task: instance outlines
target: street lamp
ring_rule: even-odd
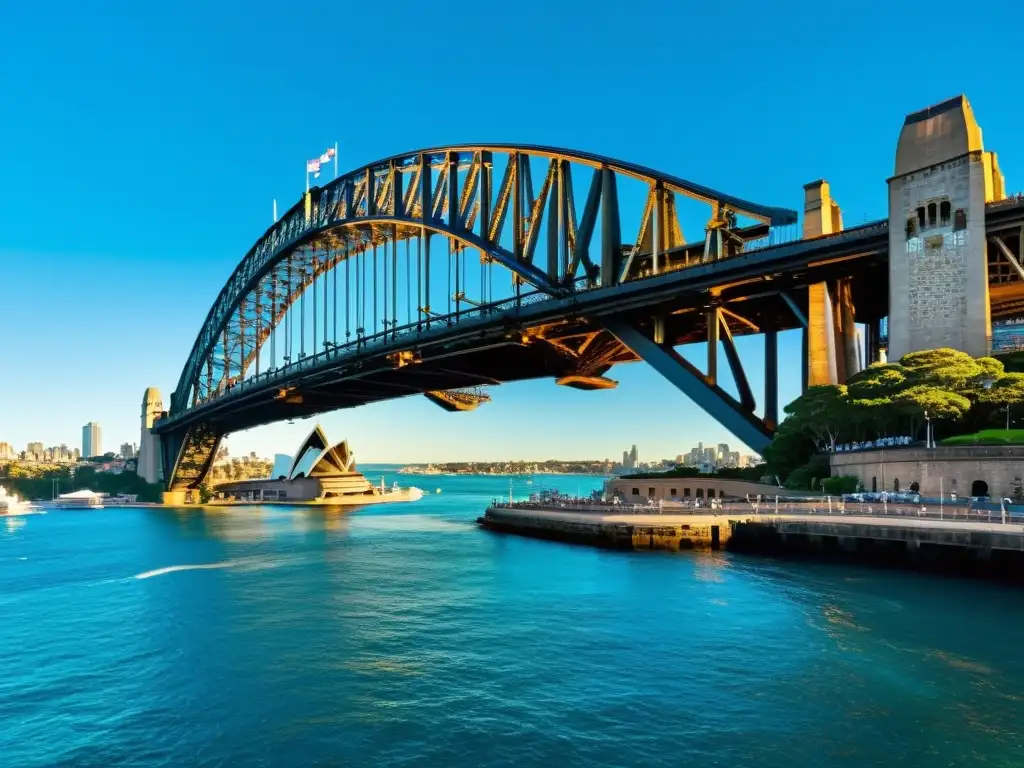
[[[926,447],[930,449],[934,447],[932,437],[931,425],[931,421],[930,416],[927,410],[925,410],[924,415],[926,422]]]

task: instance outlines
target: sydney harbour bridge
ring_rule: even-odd
[[[437,147],[390,157],[349,172],[308,192],[251,246],[214,300],[188,356],[166,410],[152,427],[159,441],[163,480],[171,493],[196,489],[208,471],[223,435],[255,426],[398,397],[425,396],[449,411],[473,409],[490,398],[480,387],[546,377],[561,385],[592,391],[617,386],[608,374],[615,364],[643,360],[756,452],[769,444],[779,417],[777,332],[803,328],[802,380],[815,382],[816,285],[831,296],[829,343],[838,343],[840,379],[854,372],[840,349],[855,321],[868,327],[866,347],[872,358],[885,344],[883,319],[889,316],[889,220],[844,229],[826,223],[808,232],[808,204],[802,234],[797,228],[798,212],[747,200],[661,172],[603,156],[549,147],[490,144]],[[1019,253],[1024,204],[993,206],[988,227],[1002,233],[1001,248]],[[765,349],[764,382],[751,382],[736,347],[735,336],[761,335]],[[676,346],[706,341],[706,363],[699,368],[680,356]],[[1024,272],[997,270],[1001,280],[1024,283]],[[697,234],[683,230],[683,222],[703,222]],[[1006,314],[1024,306],[1013,292]]]

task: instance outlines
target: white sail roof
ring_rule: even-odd
[[[321,426],[317,424],[300,446],[293,458],[287,476],[289,480],[304,476],[320,476],[351,472],[354,468],[354,454],[350,449],[346,439],[332,446],[329,442]]]

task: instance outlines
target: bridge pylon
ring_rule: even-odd
[[[208,422],[195,422],[191,424],[160,435],[164,482],[166,487],[165,504],[168,498],[172,499],[171,503],[183,503],[192,492],[197,492],[211,468],[224,433],[219,428]]]
[[[1003,178],[995,153],[984,150],[981,130],[966,99],[963,95],[906,116],[897,146],[894,176],[889,179],[889,250],[890,316],[889,341],[892,357],[897,358],[910,352],[943,347],[956,348],[977,357],[988,355],[991,330],[988,247],[986,232],[986,204],[1005,198]]]

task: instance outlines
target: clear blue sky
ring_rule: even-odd
[[[803,183],[827,177],[849,223],[884,216],[896,139],[905,114],[962,92],[969,96],[988,147],[997,151],[1011,191],[1024,187],[1024,111],[1018,74],[1023,11],[1017,2],[990,2],[978,17],[964,3],[785,3],[785,12],[745,0],[724,6],[642,0],[615,2],[414,3],[120,2],[0,2],[0,330],[0,437],[22,449],[29,440],[80,445],[82,423],[101,421],[107,449],[138,438],[139,408],[144,387],[156,384],[167,398],[211,301],[240,258],[268,224],[273,197],[285,208],[300,197],[303,161],[339,140],[343,169],[400,151],[452,142],[501,141],[563,145],[635,161],[759,202],[801,209]],[[676,455],[697,441],[739,443],[641,363],[613,370],[621,386],[614,392],[579,393],[542,381],[497,388],[492,403],[471,414],[446,414],[420,397],[325,415],[321,420],[331,437],[349,437],[361,461],[618,456],[635,442],[643,458]],[[231,451],[290,452],[310,425],[276,425],[231,437]],[[784,401],[796,395],[799,364],[797,340],[790,333],[781,343]],[[758,379],[758,344],[740,345]]]

